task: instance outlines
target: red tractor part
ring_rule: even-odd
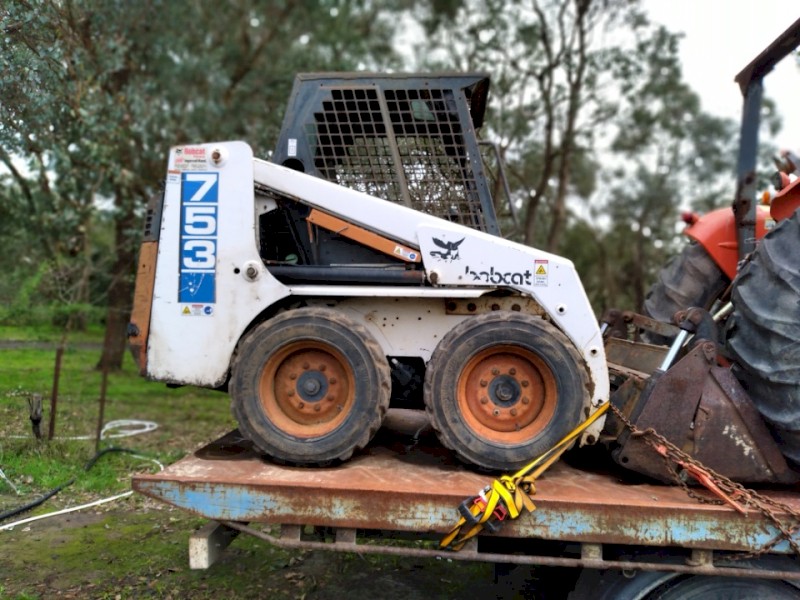
[[[789,181],[787,176],[788,183],[782,186],[776,195],[772,198],[770,206],[770,212],[771,216],[776,222],[788,219],[800,205],[800,177],[793,181]]]
[[[691,224],[684,230],[684,234],[693,239],[703,246],[714,261],[731,281],[735,277],[739,258],[735,216],[731,208],[721,208],[691,219]],[[775,225],[775,219],[770,213],[770,207],[758,205],[756,215],[756,239],[761,239]]]

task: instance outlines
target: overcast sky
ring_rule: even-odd
[[[800,17],[800,0],[645,0],[645,6],[653,20],[663,24],[672,31],[686,33],[681,48],[684,76],[693,89],[701,96],[703,107],[707,112],[733,118],[738,122],[741,118],[742,98],[734,78],[746,65]],[[765,93],[776,102],[784,123],[783,130],[775,141],[778,146],[800,151],[800,69],[791,56],[783,60],[764,80]]]

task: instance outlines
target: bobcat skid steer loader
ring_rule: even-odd
[[[344,460],[367,445],[380,427],[389,407],[425,409],[441,442],[466,462],[490,469],[515,469],[559,440],[609,397],[609,380],[600,328],[571,261],[500,238],[475,132],[482,120],[489,80],[483,75],[375,75],[359,74],[299,75],[273,161],[255,159],[250,146],[240,141],[175,146],[170,150],[164,194],[151,203],[141,251],[129,337],[142,374],[153,381],[228,390],[241,434],[274,460],[301,465],[322,465]],[[582,443],[594,443],[603,425],[599,421],[583,434]]]

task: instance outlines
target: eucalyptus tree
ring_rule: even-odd
[[[595,189],[597,164],[595,149],[598,127],[615,113],[607,95],[614,85],[608,65],[609,37],[618,32],[646,26],[636,2],[623,0],[464,0],[448,22],[432,19],[425,21],[435,33],[435,48],[422,60],[428,64],[450,65],[462,69],[489,70],[492,76],[494,100],[490,106],[488,134],[498,140],[512,175],[516,198],[523,208],[524,222],[516,237],[551,250],[558,249],[568,215],[567,201],[570,196],[589,197]]]
[[[450,18],[444,20],[418,11],[419,21],[427,25],[434,49],[418,54],[420,63],[487,71],[492,75],[493,88],[485,135],[498,140],[511,175],[512,193],[525,218],[521,228],[510,235],[524,242],[576,259],[591,297],[597,299],[599,309],[618,300],[633,309],[674,238],[678,212],[691,196],[699,204],[722,196],[735,162],[735,125],[704,113],[698,98],[683,79],[679,54],[680,36],[652,24],[637,0],[465,0],[449,3]]]
[[[109,270],[107,296],[93,301],[108,304],[105,349],[99,366],[119,367],[123,356],[141,211],[164,177],[164,161],[170,145],[218,139],[245,139],[259,155],[267,155],[274,143],[294,74],[299,71],[398,67],[391,45],[392,12],[380,0],[276,2],[261,0],[181,3],[164,0],[7,0],[0,9],[0,153],[14,198],[28,212],[30,231],[43,242],[40,250],[32,246],[24,249],[38,260],[77,262],[82,266],[72,283],[77,301],[89,301],[89,279],[98,267]],[[105,207],[112,217],[113,243],[105,265],[96,265],[91,247],[97,212]],[[64,239],[74,246],[64,251]]]

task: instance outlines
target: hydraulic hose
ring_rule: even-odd
[[[0,522],[33,509],[37,507],[54,496],[62,490],[75,482],[74,477],[46,493],[37,499],[31,502],[16,508],[10,509],[0,514]],[[116,452],[130,453],[137,456],[141,456],[137,451],[119,447],[110,447],[97,452],[84,466],[84,471],[87,472],[94,466],[101,457],[109,453]]]

